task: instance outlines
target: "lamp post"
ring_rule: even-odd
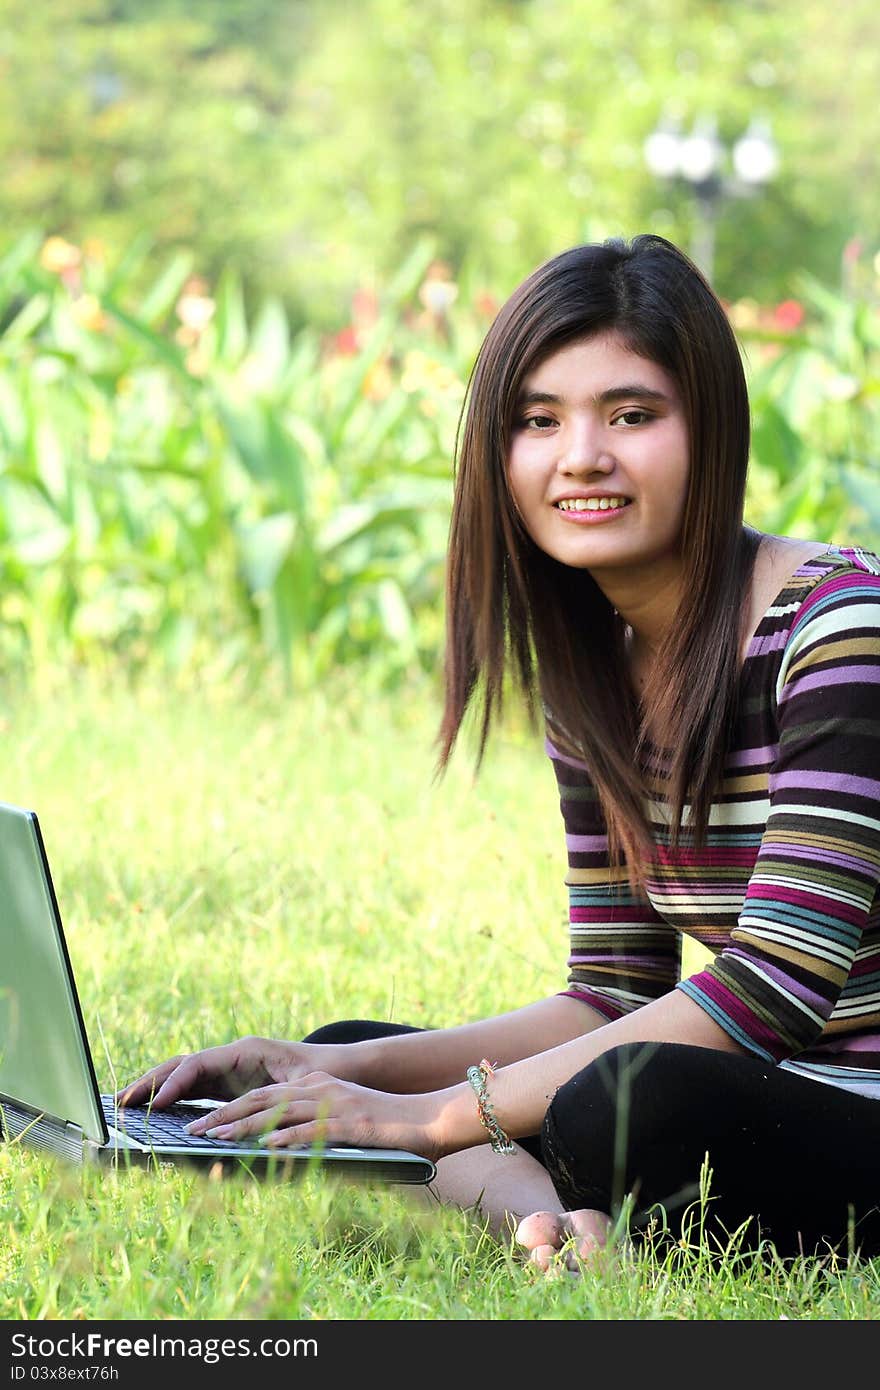
[[[716,225],[723,201],[726,197],[753,196],[775,176],[779,165],[779,154],[766,123],[755,119],[729,150],[734,174],[726,173],[724,167],[727,151],[717,136],[717,120],[711,117],[698,120],[689,132],[684,132],[676,121],[663,120],[644,142],[644,156],[648,168],[656,178],[688,186],[694,196],[696,213],[691,255],[709,280],[713,278]]]

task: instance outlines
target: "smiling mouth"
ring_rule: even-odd
[[[631,499],[620,498],[610,499],[587,499],[580,498],[576,499],[562,499],[554,504],[557,509],[566,513],[601,512],[622,510],[631,503]]]

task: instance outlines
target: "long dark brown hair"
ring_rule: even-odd
[[[632,889],[644,888],[654,838],[642,804],[652,777],[643,760],[651,729],[663,731],[672,846],[678,845],[685,801],[690,800],[689,828],[696,846],[704,845],[712,799],[723,772],[725,751],[736,714],[744,602],[760,537],[742,525],[750,437],[747,389],[739,348],[723,307],[698,268],[684,253],[660,236],[645,235],[572,248],[542,265],[519,286],[495,318],[473,367],[459,431],[446,582],[445,706],[438,738],[438,775],[445,770],[471,698],[481,705],[477,767],[481,764],[492,722],[501,713],[507,673],[519,688],[534,723],[540,703],[549,736],[586,763],[605,815],[612,863],[624,864]],[[662,366],[677,382],[688,428],[690,465],[681,536],[683,596],[639,701],[629,680],[625,623],[587,570],[569,567],[547,555],[530,538],[512,501],[506,463],[523,378],[563,346],[612,330],[629,350]]]

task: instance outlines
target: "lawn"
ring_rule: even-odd
[[[138,684],[71,676],[39,692],[0,698],[4,767],[0,799],[35,808],[40,816],[102,1089],[111,1089],[166,1055],[251,1033],[296,1037],[335,1017],[372,1017],[440,1027],[517,1007],[562,987],[567,943],[563,839],[555,783],[539,739],[513,721],[497,739],[477,782],[465,747],[444,782],[432,785],[432,745],[438,713],[436,691],[425,683],[393,699],[344,681],[322,691],[286,696],[270,679],[175,687],[157,679]],[[866,1319],[880,1310],[880,1264],[808,1261],[789,1267],[732,1252],[720,1261],[696,1244],[662,1255],[648,1251],[581,1278],[542,1278],[489,1238],[470,1214],[424,1208],[402,1189],[356,1186],[313,1174],[296,1183],[219,1182],[180,1168],[116,1174],[71,1167],[11,1145],[0,1151],[0,1317],[7,1319]]]

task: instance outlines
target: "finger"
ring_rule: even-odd
[[[159,1109],[178,1100],[200,1095],[226,1098],[247,1087],[229,1086],[229,1075],[242,1065],[242,1045],[238,1043],[222,1045],[191,1054],[182,1054],[152,1069],[124,1092],[126,1104],[140,1104],[148,1101]]]
[[[285,1084],[279,1084],[255,1089],[234,1100],[214,1109],[208,1114],[197,1117],[185,1126],[188,1132],[196,1134],[224,1126],[230,1125],[253,1114],[270,1110],[273,1106],[280,1117],[287,1102],[296,1098],[297,1093],[296,1089]]]
[[[287,1147],[324,1146],[329,1143],[357,1143],[347,1131],[343,1122],[324,1118],[316,1118],[275,1130],[266,1136],[264,1142],[267,1149],[273,1149]]]
[[[159,1108],[169,1105],[178,1100],[204,1094],[210,1094],[212,1087],[216,1093],[217,1078],[226,1072],[224,1061],[219,1055],[224,1049],[210,1049],[204,1052],[184,1056],[173,1070],[168,1073],[153,1097],[153,1105]]]
[[[286,1126],[306,1120],[311,1120],[314,1116],[314,1102],[281,1103],[253,1111],[247,1115],[233,1121],[219,1124],[211,1123],[213,1117],[209,1117],[209,1128],[201,1130],[207,1137],[238,1140],[255,1136],[264,1136],[278,1129],[282,1124]]]
[[[308,1118],[319,1118],[335,1107],[334,1097],[327,1093],[323,1083],[333,1078],[322,1078],[322,1085],[305,1085],[303,1081],[292,1083],[283,1082],[257,1088],[214,1112],[212,1116],[199,1118],[193,1125],[220,1124],[274,1107],[277,1114],[283,1115],[286,1107],[304,1107]],[[316,1090],[324,1093],[316,1095]],[[297,1115],[304,1113],[299,1109]]]
[[[133,1082],[117,1091],[114,1097],[120,1105],[137,1105],[150,1098],[154,1093],[181,1062],[183,1056],[179,1055],[151,1069]]]

